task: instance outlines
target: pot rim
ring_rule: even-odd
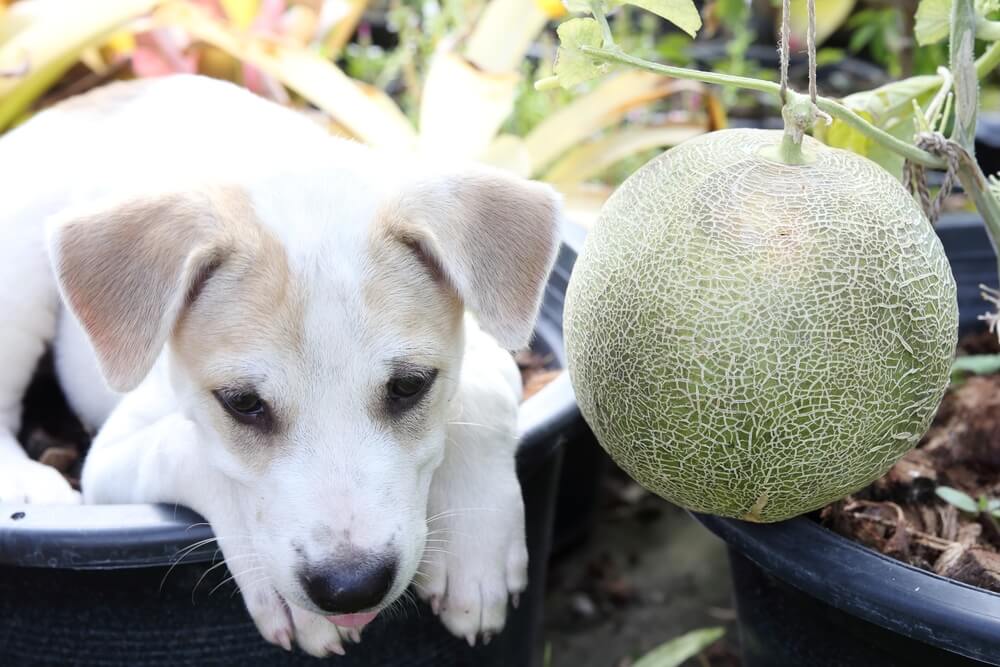
[[[0,504],[0,566],[42,567],[81,570],[99,570],[170,566],[179,562],[192,563],[211,561],[218,555],[211,528],[200,515],[180,505],[160,504],[94,505],[71,506],[15,504]],[[546,294],[535,330],[535,337],[552,356],[554,365],[563,371],[537,393],[521,404],[518,415],[519,444],[517,454],[518,475],[529,476],[562,444],[560,434],[581,417],[569,379],[562,342],[562,298],[576,253],[564,243],[546,289]]]
[[[773,524],[758,524],[691,512],[695,519],[768,574],[835,608],[912,639],[933,645],[963,656],[996,664],[1000,661],[1000,594],[940,576],[891,558],[833,532],[804,516]]]

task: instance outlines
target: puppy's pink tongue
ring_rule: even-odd
[[[339,615],[327,616],[327,620],[340,627],[361,629],[373,620],[377,616],[378,612],[369,612],[365,613],[359,613]]]

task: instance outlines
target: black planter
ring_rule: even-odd
[[[563,459],[561,476],[557,494],[552,549],[554,557],[569,552],[586,540],[593,526],[597,511],[602,495],[602,481],[606,472],[612,464],[610,458],[600,445],[584,420],[580,418],[567,432],[567,444]],[[564,248],[550,278],[550,285],[553,289],[552,299],[559,302],[559,325],[561,329],[562,301],[575,260],[582,248],[586,233],[584,227],[568,222],[563,229]]]
[[[768,526],[698,514],[694,517],[728,544],[744,662],[744,667],[949,667],[955,665],[1000,665],[1000,596],[896,561],[830,531],[805,516]],[[947,215],[936,226],[957,281],[961,332],[983,326],[976,318],[989,306],[980,297],[978,284],[997,285],[997,260],[980,218],[973,215]]]
[[[905,565],[842,537],[803,517],[776,524],[756,524],[701,515],[694,517],[728,543],[744,667],[950,667],[954,665],[1000,664],[1000,596]]]
[[[3,505],[0,517],[0,665],[276,665],[319,664],[301,652],[287,653],[262,641],[231,583],[209,593],[227,575],[220,566],[195,588],[212,563],[214,547],[196,548],[177,564],[177,554],[212,534],[198,516],[182,508],[149,505],[62,507]],[[401,617],[376,619],[364,632],[362,643],[334,661],[339,666],[526,666],[536,663],[536,637],[542,618],[546,564],[550,549],[563,442],[581,420],[566,373],[522,405],[519,421],[522,442],[517,461],[526,509],[530,584],[517,611],[511,608],[507,628],[487,646],[472,647],[450,635],[425,604],[406,606]],[[561,324],[564,283],[554,279],[548,288],[536,332],[536,350],[552,355],[554,366],[564,366]],[[576,253],[564,247],[558,260],[561,267],[571,266]]]

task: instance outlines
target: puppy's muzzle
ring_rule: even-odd
[[[319,609],[328,614],[352,614],[370,610],[379,606],[393,586],[397,569],[397,560],[393,557],[371,555],[330,560],[320,565],[305,566],[299,574],[303,588],[310,599]]]

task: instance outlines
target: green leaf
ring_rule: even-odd
[[[942,41],[948,37],[950,28],[950,20],[952,0],[921,0],[917,10],[914,31],[918,44],[924,46]]]
[[[912,109],[911,101],[934,92],[940,85],[940,78],[932,74],[913,77],[887,84],[871,90],[859,92],[843,98],[842,103],[857,112],[866,112],[872,116],[875,122],[881,126],[893,117],[903,113],[907,113]]]
[[[674,24],[693,38],[702,25],[701,16],[692,0],[618,0],[616,4],[629,4],[646,10]]]
[[[986,509],[991,512],[995,512],[1000,511],[1000,499],[993,498],[995,499],[989,499],[987,503]]]
[[[912,140],[916,127],[913,111],[913,102],[924,103],[932,97],[940,83],[938,77],[928,75],[912,77],[868,91],[859,92],[843,98],[842,103],[870,123],[898,138],[908,142]],[[872,140],[843,121],[836,118],[830,126],[817,125],[816,136],[830,146],[846,149],[869,158],[898,178],[902,175],[903,159],[893,151]]]
[[[632,667],[678,667],[686,660],[696,655],[722,637],[726,631],[721,627],[710,627],[692,631],[665,643],[654,649],[636,661]]]
[[[580,51],[578,47],[586,45],[599,48],[602,44],[602,36],[599,24],[593,18],[575,18],[562,23],[557,30],[560,43],[554,67],[555,74],[564,88],[570,88],[578,84],[600,76],[608,71],[608,65],[596,62]]]
[[[972,355],[957,357],[954,361],[952,367],[952,379],[960,379],[966,374],[980,375],[987,375],[1000,372],[1000,354],[991,354],[987,355]]]
[[[946,502],[965,512],[977,515],[980,511],[979,505],[975,499],[960,490],[945,486],[939,486],[934,490],[937,496]]]
[[[924,46],[942,41],[949,37],[951,15],[953,0],[922,0],[917,8],[914,33],[919,45]],[[984,19],[989,17],[993,12],[1000,11],[1000,0],[975,0],[975,10],[977,17]]]

